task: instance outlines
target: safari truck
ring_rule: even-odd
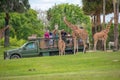
[[[4,59],[11,59],[18,58],[29,57],[42,56],[46,56],[59,55],[58,44],[58,39],[60,38],[52,38],[48,39],[42,38],[34,38],[36,39],[31,39],[22,46],[19,48],[14,49],[10,50],[4,51]],[[74,48],[73,41],[72,37],[65,37],[64,40],[66,44],[65,54],[73,54],[74,49],[72,48]],[[79,52],[81,50],[83,50],[83,45],[81,40],[78,41],[79,45],[79,50],[78,48]]]

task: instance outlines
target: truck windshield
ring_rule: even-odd
[[[27,50],[28,49],[32,49],[35,48],[35,44],[36,43],[32,42],[26,45]]]
[[[35,42],[27,42],[29,43],[25,43],[25,44],[21,46],[21,48],[26,47],[26,49],[32,49],[36,47],[35,44]]]

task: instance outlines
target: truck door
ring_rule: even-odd
[[[31,42],[27,44],[23,47],[22,53],[21,51],[22,55],[23,56],[28,56],[26,57],[31,56],[37,56],[38,54],[37,43],[35,42]]]

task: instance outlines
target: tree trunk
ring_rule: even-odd
[[[91,19],[92,27],[92,37],[95,33],[95,16],[91,16],[92,20]]]
[[[103,0],[103,21],[102,26],[102,30],[105,29],[105,11],[106,13],[105,8],[106,4],[106,0]],[[104,51],[104,44],[102,40],[102,47]]]
[[[10,42],[9,39],[9,28],[5,30],[5,34],[4,43],[4,47],[8,47]]]
[[[118,17],[119,11],[119,5],[118,4],[119,0],[113,0],[114,10],[114,49],[115,51],[118,50],[118,38],[119,34],[118,29],[118,19],[119,15]]]
[[[97,23],[96,28],[97,28],[97,32],[100,32],[102,29],[101,23],[100,14],[95,15],[97,16],[97,20],[96,18],[97,22],[96,20]],[[99,50],[103,50],[102,40],[99,40],[97,44],[97,49]]]
[[[4,43],[4,47],[8,47],[10,42],[9,41],[9,28],[5,30],[5,32]],[[6,28],[9,24],[9,22],[10,16],[9,18],[9,13],[6,13],[5,22],[5,26]]]
[[[103,0],[103,20],[102,31],[105,27],[105,8],[106,2],[107,1]]]
[[[93,44],[94,44],[94,40],[93,37],[95,33],[95,16],[91,16],[92,21],[91,19],[92,27],[92,40],[93,38],[92,43]]]
[[[97,22],[96,20],[97,23],[97,27],[96,25],[97,29],[97,32],[101,31],[102,29],[101,23],[100,14],[97,14],[96,16],[97,18]]]

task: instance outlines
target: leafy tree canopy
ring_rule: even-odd
[[[90,15],[103,14],[103,0],[82,0],[83,6],[83,10],[85,14]],[[113,11],[113,0],[105,0],[106,4],[106,14],[112,13]],[[119,7],[120,7],[120,6],[119,5]]]
[[[56,5],[49,9],[47,13],[48,19],[50,22],[50,29],[53,30],[56,23],[57,25],[58,23],[59,29],[64,29],[68,32],[70,32],[70,30],[63,21],[63,17],[66,16],[66,17],[70,22],[74,24],[79,25],[85,24],[86,25],[85,28],[91,28],[89,27],[88,27],[90,22],[90,18],[88,16],[84,15],[83,11],[82,10],[78,5],[68,4],[58,4],[60,5]]]
[[[11,30],[10,35],[12,37],[16,37],[18,39],[28,39],[26,38],[32,34],[37,34],[38,36],[42,36],[43,34],[43,23],[39,20],[37,18],[37,12],[34,10],[31,9],[26,12],[21,14],[17,13],[10,13],[11,18],[10,19],[10,27],[11,25],[10,32]],[[4,18],[5,14],[3,13],[1,13],[0,16],[1,20],[0,18],[0,27],[3,26],[4,26]]]

